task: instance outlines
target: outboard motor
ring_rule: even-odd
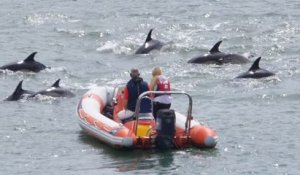
[[[162,149],[169,149],[174,147],[173,140],[176,131],[175,122],[176,121],[175,114],[174,110],[166,109],[162,109],[158,111],[157,115],[156,124],[157,136],[155,141],[156,143],[157,148]]]

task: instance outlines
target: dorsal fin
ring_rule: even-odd
[[[60,79],[59,79],[51,86],[54,87],[59,87],[59,85]]]
[[[261,57],[260,57],[256,59],[249,70],[249,71],[254,70],[255,70],[259,69],[259,64]]]
[[[23,91],[22,86],[23,80],[21,80],[14,91],[6,100],[9,101],[14,101],[20,99],[20,97],[22,94],[24,90]]]
[[[146,42],[151,41],[153,39],[151,37],[153,29],[150,29],[150,30],[145,41]]]
[[[18,92],[19,92],[23,91],[22,86],[23,80],[21,80],[17,86],[14,92],[14,94]]]
[[[222,42],[223,41],[220,41],[218,42],[213,46],[209,52],[211,53],[215,53],[220,52],[219,49],[219,47]]]
[[[24,61],[25,62],[33,62],[34,60],[35,54],[38,52],[34,52],[30,54]]]

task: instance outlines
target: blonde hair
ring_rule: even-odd
[[[162,71],[160,67],[155,67],[152,71],[152,76],[155,76],[162,75]]]

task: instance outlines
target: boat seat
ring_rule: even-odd
[[[139,113],[139,121],[145,120],[149,121],[150,120],[154,120],[154,117],[152,113]],[[124,123],[134,120],[135,120],[137,119],[133,116],[130,117],[122,120],[122,123]]]
[[[142,120],[154,120],[154,117],[152,113],[139,113],[139,119]]]

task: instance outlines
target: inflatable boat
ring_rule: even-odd
[[[214,148],[217,143],[217,134],[214,130],[202,125],[192,117],[192,99],[190,95],[182,91],[166,91],[162,92],[156,91],[148,91],[141,94],[138,98],[134,115],[128,121],[120,121],[117,116],[117,113],[123,109],[123,103],[124,87],[97,87],[93,88],[84,94],[80,100],[77,107],[77,117],[81,128],[87,133],[107,144],[117,148],[134,148],[149,149],[153,148],[164,149],[178,149],[187,148],[193,146],[201,148]],[[184,95],[188,97],[189,104],[186,116],[172,109],[159,110],[156,120],[150,112],[150,114],[140,113],[140,106],[143,100],[148,100],[152,103],[150,96],[154,94],[163,94]]]

